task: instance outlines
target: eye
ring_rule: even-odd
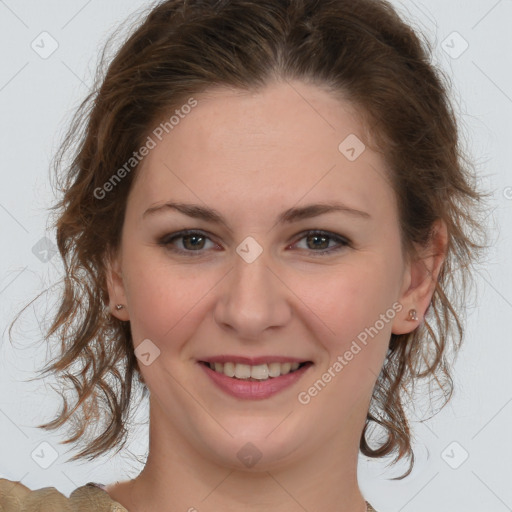
[[[203,232],[192,230],[186,230],[164,236],[158,241],[159,245],[163,246],[167,249],[178,254],[186,254],[194,257],[203,255],[206,248],[206,242],[211,240],[209,236]],[[330,254],[341,250],[345,247],[351,245],[351,242],[346,238],[336,234],[324,231],[314,230],[301,233],[301,237],[292,245],[297,245],[299,241],[306,240],[306,246],[305,250],[319,256]],[[178,241],[183,248],[177,248]],[[334,247],[328,247],[333,242],[335,243]]]
[[[200,256],[204,251],[205,241],[211,239],[206,235],[200,231],[186,230],[171,235],[167,235],[160,239],[158,243],[170,250],[179,254],[185,254],[195,256]],[[175,241],[182,240],[182,246],[186,249],[180,249],[175,247]]]
[[[303,236],[297,241],[306,240],[306,250],[312,251],[315,255],[321,256],[333,253],[339,251],[345,247],[350,245],[350,241],[344,237],[325,231],[312,230],[301,234]],[[329,243],[334,241],[337,245],[333,247],[329,248]]]

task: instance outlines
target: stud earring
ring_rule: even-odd
[[[116,310],[122,310],[120,309],[124,308],[124,305],[122,304],[118,304],[115,306]]]
[[[417,311],[414,309],[410,309],[409,311],[409,315],[408,320],[413,321],[417,321],[418,319],[417,315]]]

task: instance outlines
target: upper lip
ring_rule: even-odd
[[[279,363],[295,362],[299,363],[310,362],[306,359],[286,356],[280,356],[270,355],[266,356],[252,357],[233,355],[218,355],[199,359],[200,362],[213,363],[222,363],[231,362],[241,364],[245,364],[253,366],[274,362]]]

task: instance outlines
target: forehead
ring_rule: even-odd
[[[248,210],[259,205],[284,204],[291,205],[300,201],[343,200],[355,207],[371,209],[378,215],[378,206],[393,200],[383,159],[366,145],[362,119],[352,105],[317,86],[296,82],[278,82],[257,91],[244,91],[219,87],[195,96],[196,106],[191,109],[184,109],[171,125],[165,123],[172,115],[163,119],[161,127],[166,125],[168,133],[164,130],[160,140],[151,132],[156,145],[144,159],[139,169],[135,194],[148,204],[166,200],[177,193],[197,202],[197,197],[209,201],[222,202]]]

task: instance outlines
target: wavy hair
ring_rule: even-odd
[[[129,322],[120,321],[109,313],[105,260],[119,245],[127,199],[138,165],[102,198],[97,192],[144,142],[155,126],[193,95],[217,85],[249,90],[259,90],[273,81],[297,79],[324,87],[335,95],[348,100],[359,111],[376,150],[383,155],[391,172],[390,178],[398,203],[402,242],[406,255],[412,255],[414,245],[428,242],[435,220],[442,219],[448,227],[448,248],[424,322],[413,333],[391,336],[388,353],[373,393],[359,448],[365,456],[378,458],[395,453],[395,462],[406,456],[410,458],[409,473],[414,465],[410,426],[406,412],[408,394],[421,379],[436,384],[446,404],[453,392],[449,352],[456,353],[463,339],[463,324],[457,311],[464,308],[471,268],[483,248],[484,232],[477,213],[485,198],[475,185],[473,165],[462,148],[457,119],[449,97],[450,79],[431,63],[432,49],[429,42],[405,22],[386,0],[168,0],[153,5],[110,59],[105,58],[110,42],[103,49],[93,89],[78,109],[53,163],[62,197],[54,206],[57,245],[64,264],[60,305],[44,338],[60,340],[60,355],[42,370],[71,385],[76,395],[71,402],[62,394],[63,407],[53,420],[37,427],[51,430],[69,424],[67,443],[85,443],[85,447],[71,459],[93,458],[115,448],[119,451],[126,442],[128,413],[135,389],[145,389],[134,353]],[[386,438],[374,449],[369,444],[372,427],[385,429]],[[100,431],[85,440],[90,429],[101,426]]]

